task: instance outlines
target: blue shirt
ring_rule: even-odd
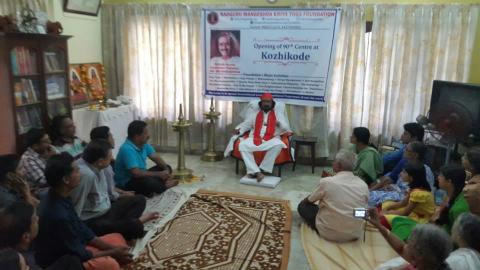
[[[393,183],[397,183],[397,181],[401,172],[404,168],[407,163],[408,163],[407,159],[403,158],[396,164],[396,165],[392,171],[386,174],[386,176],[388,176],[392,179]]]
[[[92,253],[86,249],[86,245],[96,236],[78,216],[70,199],[62,197],[52,190],[50,190],[47,196],[41,203],[39,209],[39,231],[38,236],[35,242],[35,259],[39,266],[45,268],[52,264],[61,257],[65,255],[73,255],[79,257],[82,261],[86,261],[92,258]]]
[[[146,160],[148,156],[155,152],[154,148],[150,144],[146,144],[141,148],[139,148],[130,140],[128,138],[120,148],[115,162],[115,180],[116,184],[120,187],[124,187],[130,180],[132,176],[130,170],[136,168],[143,170],[146,170]]]
[[[404,145],[403,147],[393,152],[388,153],[383,155],[383,162],[384,166],[388,163],[393,163],[397,164],[403,157],[403,156],[406,146]],[[385,171],[384,173],[386,173]]]

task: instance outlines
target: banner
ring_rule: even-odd
[[[241,101],[249,101],[267,91],[273,94],[274,98],[290,104],[318,106],[326,106],[325,96],[334,55],[336,37],[340,19],[341,9],[203,9],[202,13],[203,45],[204,95],[224,100]]]

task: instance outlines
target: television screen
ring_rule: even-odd
[[[480,140],[480,85],[434,80],[433,82],[432,95],[430,105],[430,113],[429,117],[431,121],[433,116],[432,113],[434,108],[447,105],[449,103],[454,103],[463,107],[469,114],[473,124],[473,126],[468,133],[475,135],[475,140]]]

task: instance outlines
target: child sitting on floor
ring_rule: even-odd
[[[429,221],[435,210],[434,198],[429,184],[426,179],[425,167],[421,164],[407,164],[401,174],[402,179],[409,185],[410,190],[406,198],[400,202],[393,202],[387,201],[382,204],[382,213],[385,217],[390,226],[394,218],[400,216],[404,216],[418,223],[426,223]]]
[[[459,165],[447,165],[441,169],[441,172],[438,177],[438,180],[440,188],[446,191],[448,195],[448,203],[440,208],[439,215],[438,217],[434,217],[433,220],[437,225],[443,225],[446,230],[450,233],[453,224],[459,215],[465,212],[469,212],[469,207],[464,197],[463,190],[465,185],[466,175],[464,168]]]

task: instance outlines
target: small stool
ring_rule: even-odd
[[[310,146],[311,152],[311,158],[312,174],[314,173],[315,163],[315,151],[317,139],[316,137],[293,136],[292,136],[291,140],[294,142],[295,146],[294,148],[295,150],[294,156],[295,158],[293,166],[293,171],[295,171],[295,168],[298,156],[300,146]]]

